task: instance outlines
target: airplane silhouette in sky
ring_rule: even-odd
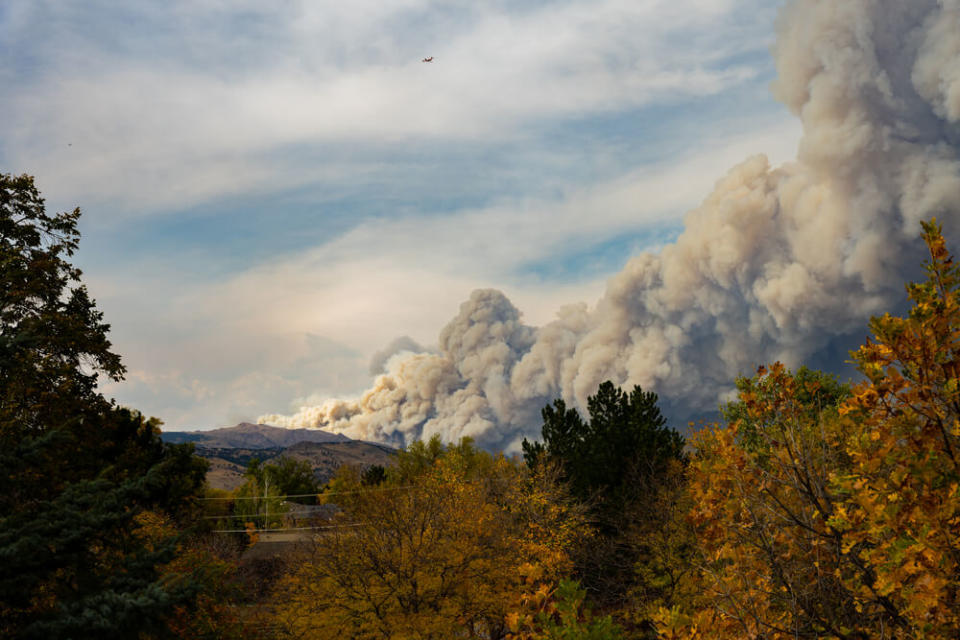
[[[433,61],[433,56],[431,56],[422,59],[422,62],[428,63]]]

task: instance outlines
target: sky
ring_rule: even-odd
[[[769,92],[775,69],[770,53],[779,3],[766,0],[594,0],[481,2],[396,0],[246,2],[242,0],[139,1],[6,0],[0,6],[0,171],[33,175],[51,210],[82,208],[82,246],[76,258],[128,370],[125,382],[103,385],[105,394],[164,421],[167,430],[215,428],[335,397],[350,397],[369,387],[388,346],[400,337],[429,349],[474,289],[503,290],[531,326],[545,325],[568,303],[594,304],[630,257],[674,243],[683,229],[684,215],[703,201],[730,167],[759,152],[776,164],[796,156],[801,124]]]

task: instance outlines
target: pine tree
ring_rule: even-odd
[[[602,498],[609,506],[616,507],[623,491],[638,474],[655,474],[664,470],[670,460],[680,460],[683,455],[684,438],[668,426],[657,405],[657,395],[635,386],[629,394],[607,381],[600,385],[596,394],[588,398],[589,421],[585,421],[575,409],[567,407],[561,398],[543,409],[542,443],[522,442],[524,456],[528,465],[534,466],[541,457],[559,462],[575,496],[583,500]]]
[[[624,617],[634,618],[638,631],[648,627],[646,612],[651,601],[669,602],[676,582],[664,569],[665,557],[676,558],[683,555],[687,532],[676,518],[675,507],[681,496],[684,438],[668,426],[657,405],[657,395],[635,386],[629,394],[608,381],[600,385],[596,394],[588,398],[589,421],[559,399],[543,409],[542,443],[522,442],[524,456],[528,466],[557,465],[572,494],[590,506],[590,514],[599,534],[576,556],[577,576],[598,603],[608,609],[620,609]],[[637,593],[642,593],[642,602],[631,602]]]

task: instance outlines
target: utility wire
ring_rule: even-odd
[[[317,492],[319,493],[271,496],[265,499],[272,499],[295,498],[312,497],[323,498],[329,496],[358,494],[385,491],[394,491],[411,490],[421,488],[417,485],[405,485],[396,487],[375,487],[357,490],[345,491]],[[264,500],[265,498],[258,496],[239,496],[237,497],[208,497],[198,498],[202,501],[225,501],[248,500]],[[464,480],[462,482],[471,484],[484,482],[493,483],[499,482],[504,483],[509,482],[509,478],[476,478],[478,479]]]
[[[389,491],[410,490],[418,487],[415,485],[405,485],[398,487],[377,487],[359,490],[327,492],[306,494],[299,494],[275,496],[270,496],[266,499],[300,498],[307,497],[322,497],[338,495],[358,494],[379,491]],[[260,496],[241,496],[237,497],[206,497],[198,499],[204,501],[225,501],[248,500],[265,500]]]
[[[264,500],[263,496],[243,496],[241,497],[207,497],[199,498],[199,500],[206,501],[225,501],[248,500]],[[298,494],[278,496],[269,496],[269,499],[294,498],[313,497],[318,497],[319,493],[311,493],[309,494]]]
[[[216,516],[204,516],[199,519],[207,520],[240,519],[246,518],[250,519],[269,517],[290,517],[296,519],[305,519],[317,516],[319,514],[299,514],[289,513],[267,513],[263,514],[259,513],[253,514],[228,514]]]
[[[249,533],[272,532],[304,531],[309,530],[324,530],[363,526],[370,524],[368,523],[350,523],[347,524],[323,526],[303,527],[277,528],[251,529],[212,530],[211,533]]]

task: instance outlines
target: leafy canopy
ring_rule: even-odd
[[[283,582],[274,604],[275,624],[291,637],[412,638],[430,639],[471,638],[506,639],[510,633],[508,618],[517,625],[532,592],[546,591],[572,568],[568,554],[584,531],[582,511],[550,477],[534,474],[504,457],[479,450],[468,439],[446,447],[436,438],[401,451],[380,484],[365,484],[358,468],[343,468],[331,486],[329,497],[340,508],[339,515],[315,541],[315,548]]]
[[[319,486],[309,462],[287,456],[281,456],[273,461],[265,464],[255,457],[251,459],[245,471],[245,482],[236,491],[237,500],[234,507],[234,516],[240,521],[234,526],[242,526],[249,523],[259,528],[280,527],[283,523],[283,518],[288,511],[290,503],[315,504]]]

